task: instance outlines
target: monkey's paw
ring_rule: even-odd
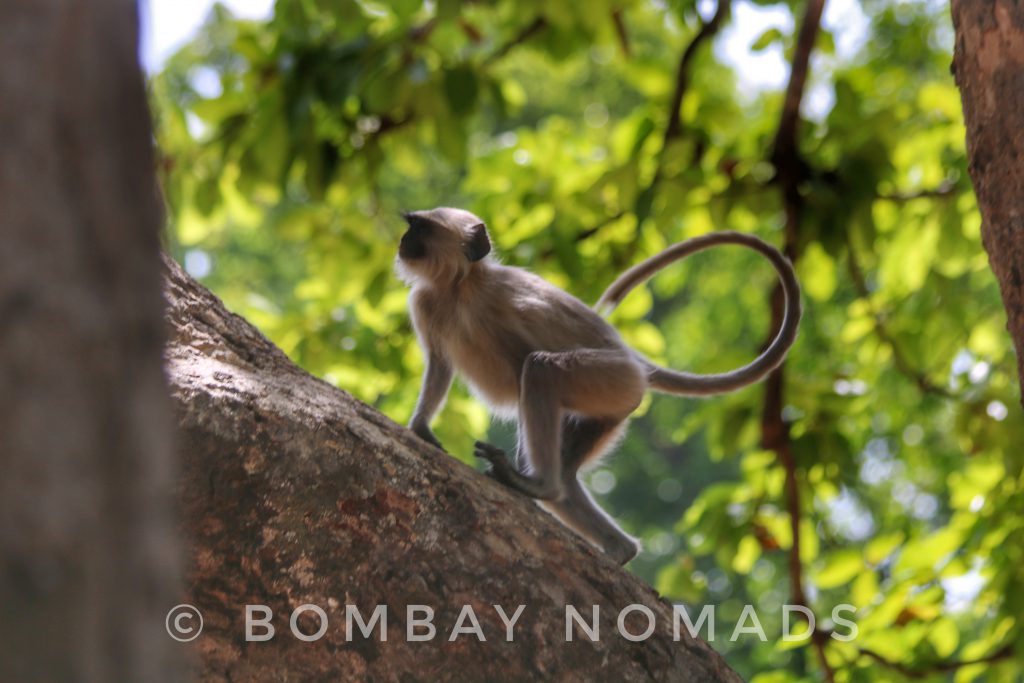
[[[441,450],[447,453],[445,448],[428,427],[413,427],[412,431],[423,440]]]
[[[491,466],[486,472],[487,475],[502,483],[509,485],[513,478],[512,474],[513,467],[506,452],[498,447],[478,440],[475,444],[474,453],[475,457],[487,461]]]

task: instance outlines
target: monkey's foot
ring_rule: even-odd
[[[476,457],[488,461],[491,466],[488,475],[510,488],[518,491],[532,498],[544,500],[560,500],[564,495],[564,489],[555,482],[549,482],[538,477],[524,474],[512,463],[504,450],[490,444],[478,441],[475,445],[474,453]]]
[[[474,456],[491,464],[487,474],[498,481],[512,488],[517,488],[514,483],[515,475],[521,475],[511,462],[506,452],[498,447],[478,440],[475,444]]]

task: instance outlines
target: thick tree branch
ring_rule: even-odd
[[[1021,200],[1024,195],[1024,91],[1021,81],[1021,65],[1024,61],[1024,5],[1010,0],[992,0],[985,2],[953,0],[951,10],[956,38],[953,67],[956,82],[960,89],[967,131],[966,138],[970,173],[982,218],[982,240],[999,285],[1008,320],[1008,329],[1015,345],[1022,406],[1024,402],[1024,238],[1024,222],[1021,215]]]
[[[808,72],[810,58],[818,33],[825,0],[808,0],[801,26],[791,65],[791,71],[784,100],[782,114],[774,142],[772,159],[780,173],[794,171],[800,164],[798,141],[799,115]],[[788,182],[780,178],[780,182],[784,185]]]
[[[784,251],[794,264],[799,256],[798,249],[803,200],[798,187],[806,175],[806,165],[801,157],[798,144],[799,114],[805,88],[810,57],[819,29],[825,0],[808,0],[794,54],[782,112],[771,155],[785,212],[785,238]],[[770,375],[766,383],[764,409],[762,417],[762,444],[775,451],[786,473],[785,485],[786,505],[789,516],[792,539],[788,562],[792,602],[811,609],[804,588],[801,555],[800,532],[802,508],[797,464],[793,454],[788,425],[783,418],[785,387],[785,363]],[[830,683],[834,682],[834,673],[826,655],[827,634],[817,629],[812,632],[812,643],[825,678]],[[784,311],[784,294],[780,286],[775,286],[772,297],[773,331],[780,328]]]
[[[178,646],[164,632],[164,617],[178,590],[178,541],[173,524],[173,427],[162,367],[163,330],[159,247],[162,218],[154,174],[153,135],[138,58],[137,3],[114,0],[69,3],[62,0],[0,1],[0,399],[0,681],[21,683],[135,681],[175,683],[184,679]]]
[[[579,539],[534,504],[432,447],[370,407],[296,367],[285,355],[173,263],[168,261],[166,292],[171,340],[167,350],[167,369],[181,433],[179,494],[190,559],[187,600],[203,612],[206,627],[198,640],[181,648],[197,654],[200,680],[424,680],[443,681],[492,680],[741,681],[715,652],[681,628],[681,640],[674,640],[671,606],[646,585]],[[289,614],[306,602],[323,608],[330,624],[316,643],[299,642],[289,631]],[[616,632],[618,611],[636,603],[654,613],[657,629],[646,641],[631,643]],[[353,605],[367,620],[376,605],[387,606],[388,640],[345,631],[345,605]],[[245,642],[244,605],[265,604],[273,610],[276,636],[268,642]],[[437,637],[428,643],[406,641],[406,609],[411,604],[433,608]],[[572,642],[566,642],[565,605],[574,605],[589,620],[593,604],[599,606],[600,641],[593,642],[577,627]],[[487,641],[466,634],[448,641],[464,605],[471,605]],[[509,616],[525,604],[511,643],[493,605],[501,605]],[[629,631],[640,634],[648,621],[628,618]],[[318,619],[298,621],[305,634],[317,631]]]

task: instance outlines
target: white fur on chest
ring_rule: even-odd
[[[487,301],[457,301],[438,296],[432,292],[423,292],[414,305],[417,328],[426,344],[449,360],[456,372],[470,387],[473,392],[499,414],[515,408],[518,401],[521,358],[525,354],[511,350],[522,345],[510,330],[516,322],[509,311],[488,310]]]

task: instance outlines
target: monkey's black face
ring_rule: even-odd
[[[406,214],[405,218],[409,226],[408,230],[402,236],[399,247],[399,257],[404,260],[416,260],[425,258],[428,254],[428,241],[434,226],[427,219],[411,214]]]
[[[485,258],[491,249],[485,226],[480,218],[466,211],[453,208],[441,207],[430,210],[404,213],[403,216],[409,227],[400,241],[396,263],[399,275],[409,284],[416,282],[431,282],[439,284],[458,282],[469,273],[476,263]]]

